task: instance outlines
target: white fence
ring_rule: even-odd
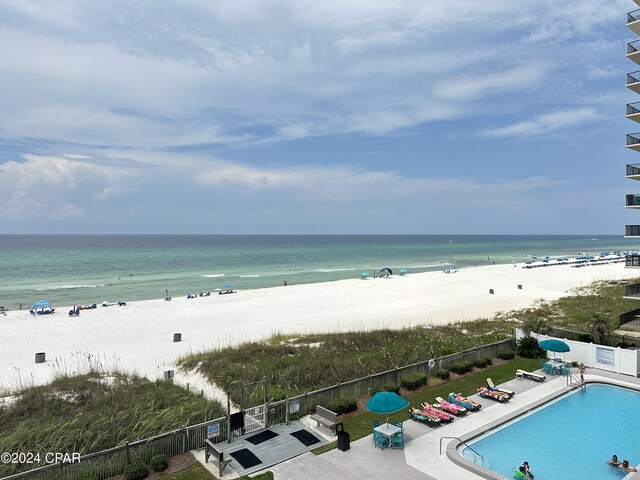
[[[640,350],[634,349],[623,349],[619,347],[612,347],[558,338],[569,345],[570,351],[565,354],[559,354],[552,352],[548,353],[554,356],[561,356],[569,362],[583,362],[586,366],[628,375],[637,376],[640,371]],[[545,335],[537,334],[532,332],[531,336],[541,341],[548,339],[555,338]],[[520,329],[516,329],[516,339],[518,340],[524,336],[524,332]]]

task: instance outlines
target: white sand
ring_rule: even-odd
[[[527,270],[509,264],[463,269],[454,274],[434,272],[365,280],[355,279],[327,283],[270,288],[193,299],[175,298],[169,302],[162,300],[132,302],[124,307],[114,306],[83,311],[79,317],[71,318],[66,315],[67,308],[57,308],[57,314],[33,317],[26,311],[10,311],[7,317],[0,317],[0,389],[10,390],[26,385],[47,383],[58,371],[70,374],[87,371],[89,364],[136,373],[152,379],[162,378],[164,370],[173,368],[180,355],[267,337],[275,333],[302,333],[395,328],[424,324],[444,324],[490,316],[498,312],[531,306],[538,299],[555,300],[571,289],[599,280],[623,279],[637,276],[637,270],[625,269],[623,263],[579,268],[557,266]],[[176,371],[176,380],[183,385],[187,382],[199,390],[206,387],[194,376],[182,376]],[[48,360],[43,364],[34,364],[35,352],[45,352]],[[182,332],[183,342],[172,343],[173,332]],[[496,294],[488,294],[491,287]]]

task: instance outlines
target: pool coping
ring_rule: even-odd
[[[572,392],[580,389],[589,384],[604,384],[628,388],[640,392],[640,386],[635,384],[612,378],[597,376],[599,377],[587,379],[582,383],[570,384],[529,404],[492,421],[488,422],[482,426],[466,433],[448,443],[445,450],[447,458],[456,465],[482,478],[490,480],[512,480],[512,479],[466,459],[458,452],[458,448],[466,443],[522,416],[546,404]],[[622,480],[640,480],[640,472],[630,472]]]

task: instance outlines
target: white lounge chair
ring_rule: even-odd
[[[537,382],[541,382],[547,379],[544,375],[542,375],[538,374],[520,369],[516,369],[516,376],[518,377],[522,377],[530,379]]]

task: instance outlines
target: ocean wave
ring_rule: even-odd
[[[409,269],[414,268],[429,268],[440,267],[445,265],[449,265],[452,263],[456,263],[454,262],[450,262],[446,263],[434,263],[436,264],[419,265],[405,267]]]
[[[338,272],[343,271],[353,271],[356,269],[354,268],[339,268],[335,269],[321,269],[313,270],[313,272],[326,273]]]
[[[204,274],[200,276],[210,278],[216,278],[223,277],[226,275],[223,273],[219,274]]]
[[[256,278],[261,276],[258,274],[251,274],[249,275],[239,275],[239,278]]]
[[[92,288],[105,287],[104,283],[99,285],[65,285],[49,286],[35,289],[37,290],[35,291],[45,291],[56,290],[75,289],[88,288]]]

